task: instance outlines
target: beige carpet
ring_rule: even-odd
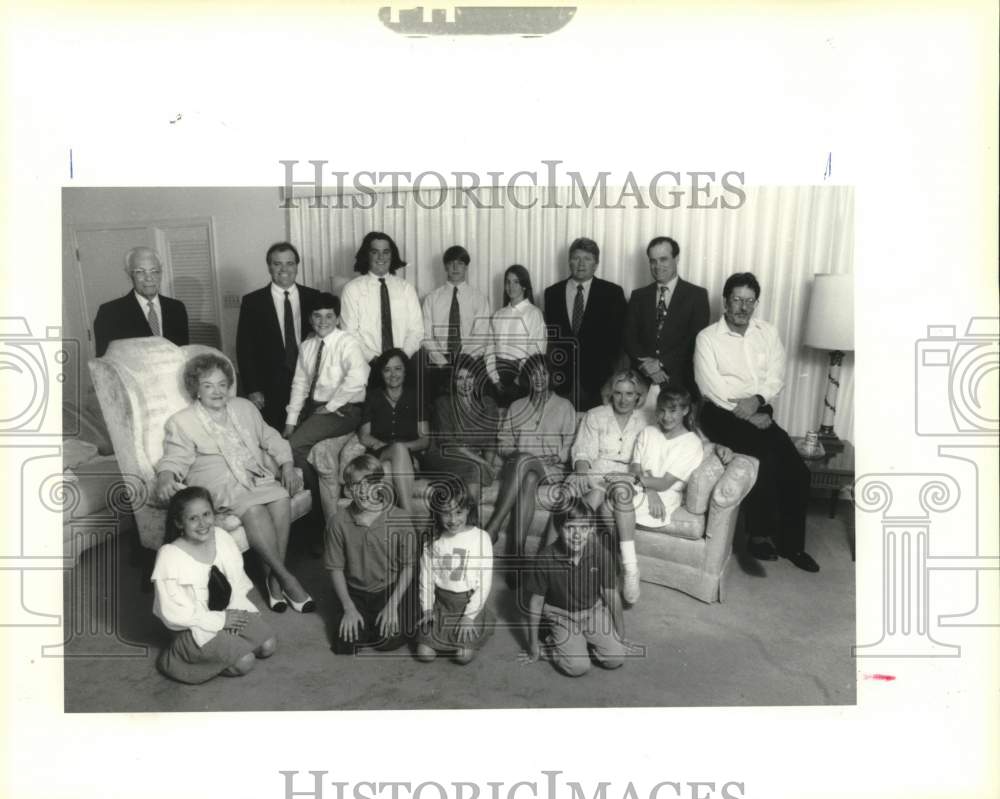
[[[851,507],[841,502],[836,519],[826,518],[827,503],[815,501],[809,511],[808,550],[822,566],[818,574],[803,573],[784,560],[760,565],[735,554],[729,566],[723,604],[707,605],[675,591],[643,583],[640,603],[625,612],[627,638],[637,646],[622,668],[612,673],[596,668],[577,680],[562,676],[548,663],[523,664],[517,659],[525,640],[514,594],[498,579],[490,601],[499,621],[496,633],[472,664],[463,667],[441,659],[431,664],[418,663],[407,650],[383,655],[333,656],[328,625],[335,603],[328,577],[300,540],[293,542],[290,564],[319,603],[319,612],[311,615],[265,613],[279,637],[279,652],[243,678],[219,678],[200,686],[182,686],[161,676],[153,665],[169,635],[151,613],[152,593],[144,578],[151,568],[152,554],[127,541],[90,549],[66,580],[65,710],[69,712],[130,712],[153,711],[654,706],[803,705],[854,704],[856,665],[850,650],[855,638],[855,579],[849,544]]]

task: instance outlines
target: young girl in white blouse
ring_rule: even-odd
[[[242,555],[229,533],[215,526],[215,512],[210,493],[202,487],[187,487],[171,497],[167,513],[166,543],[159,549],[151,579],[155,586],[154,613],[169,629],[178,633],[169,647],[162,652],[157,664],[162,673],[181,682],[193,684],[202,683],[218,675],[240,676],[252,670],[256,658],[267,658],[276,650],[276,638],[246,594],[254,587],[243,569]]]
[[[636,489],[631,502],[625,503],[612,488],[611,505],[620,540],[633,542],[636,524],[653,529],[661,529],[670,523],[672,514],[682,503],[684,486],[691,474],[700,464],[704,456],[704,445],[698,434],[694,432],[692,398],[686,388],[662,388],[656,403],[656,424],[647,426],[637,437],[629,469],[635,477]],[[635,580],[634,591],[627,592],[626,601],[633,603],[638,600],[638,582]]]
[[[470,521],[470,513],[475,519],[475,506],[461,478],[432,483],[431,504],[436,530],[436,537],[425,546],[421,559],[419,591],[422,614],[417,640],[417,658],[425,663],[434,660],[439,652],[451,653],[454,662],[468,664],[493,631],[493,619],[486,605],[491,590],[493,567],[492,543],[489,535]]]

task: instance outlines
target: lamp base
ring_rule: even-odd
[[[818,432],[818,439],[827,453],[838,453],[843,451],[844,447],[844,442],[837,437],[832,428],[821,426]]]

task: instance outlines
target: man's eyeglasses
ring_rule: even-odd
[[[746,308],[754,308],[758,301],[756,298],[730,298],[729,303],[734,306],[738,306]]]
[[[158,270],[132,270],[131,274],[139,278],[159,278],[162,274],[162,270],[156,269]]]

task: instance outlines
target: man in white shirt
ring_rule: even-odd
[[[187,345],[189,341],[188,316],[183,302],[159,294],[163,271],[162,264],[156,251],[147,247],[134,247],[125,254],[125,271],[132,283],[132,290],[123,297],[104,303],[99,307],[94,323],[94,333],[97,357],[102,357],[111,341],[119,339],[155,336],[161,336],[180,346]]]
[[[489,339],[490,312],[486,297],[467,283],[467,272],[471,260],[468,251],[460,245],[454,245],[445,251],[443,258],[446,282],[426,295],[422,304],[424,332],[423,349],[426,358],[425,383],[428,389],[427,396],[432,397],[445,388],[450,376],[450,368],[460,354],[481,358]]]
[[[292,383],[283,436],[291,443],[295,465],[302,469],[306,487],[313,492],[314,504],[318,506],[320,498],[317,472],[307,459],[314,445],[322,440],[348,435],[360,426],[370,368],[354,335],[338,329],[341,301],[330,293],[320,293],[310,319],[315,336],[302,341]]]
[[[724,315],[716,324],[708,326],[698,334],[695,348],[695,378],[705,400],[699,420],[703,431],[713,441],[757,458],[760,462],[757,480],[745,501],[750,535],[750,553],[760,560],[775,560],[780,554],[805,571],[816,572],[820,567],[805,551],[805,520],[810,484],[810,474],[789,436],[774,422],[771,403],[783,387],[786,359],[785,350],[772,324],[752,318],[761,292],[759,284],[752,273],[737,273],[728,278],[724,287]]]
[[[419,349],[424,333],[423,318],[418,297],[413,286],[394,274],[398,269],[406,266],[394,241],[385,233],[374,231],[366,235],[356,255],[354,270],[360,275],[347,283],[341,294],[342,328],[355,336],[360,344],[365,360],[370,363],[382,353],[395,347],[400,348],[411,358]]]

